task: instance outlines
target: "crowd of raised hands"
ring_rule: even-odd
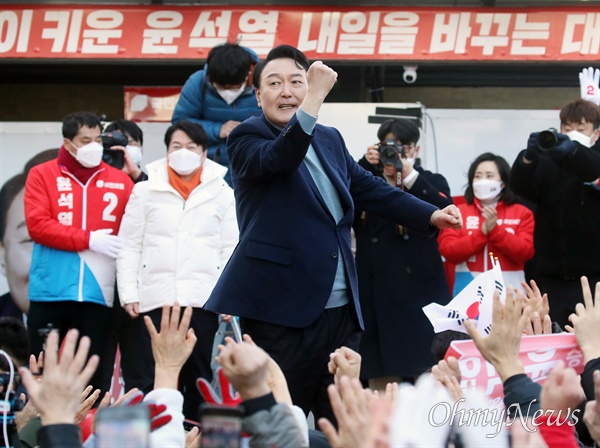
[[[494,367],[503,384],[505,413],[499,421],[491,420],[494,415],[462,425],[442,417],[448,408],[474,412],[488,408],[488,400],[481,392],[461,387],[460,362],[454,357],[442,360],[413,385],[390,383],[382,393],[364,388],[359,379],[361,356],[345,346],[331,353],[328,367],[335,380],[328,391],[337,422],[320,419],[317,424],[323,435],[308,429],[304,413],[293,405],[283,373],[276,363],[245,334],[240,342],[226,338],[216,359],[221,368],[224,388],[229,383],[236,392],[235,401],[244,407],[242,432],[248,434],[250,446],[296,447],[329,445],[335,447],[445,446],[458,440],[465,446],[581,446],[586,443],[600,443],[600,283],[596,285],[594,296],[585,276],[581,281],[584,298],[570,318],[571,325],[567,330],[573,333],[582,352],[585,366],[581,376],[560,361],[550,372],[543,387],[530,380],[518,356],[522,336],[553,333],[547,299],[533,282],[522,285],[525,292],[509,288],[504,305],[495,294],[491,331],[485,336],[468,320],[465,327],[484,359]],[[67,333],[60,349],[58,332],[49,333],[44,354],[30,359],[30,367],[18,369],[29,398],[24,409],[16,414],[17,429],[22,430],[29,426],[37,427],[37,445],[44,447],[94,447],[97,440],[92,421],[104,408],[120,406],[147,406],[150,417],[149,447],[200,447],[201,433],[197,426],[185,433],[183,423],[183,397],[177,389],[179,372],[192,352],[197,337],[190,328],[191,308],[182,309],[177,305],[163,308],[161,327],[157,330],[150,319],[144,319],[151,337],[156,368],[154,390],[145,396],[135,388],[111,405],[108,393],[103,397],[88,384],[98,364],[98,356],[88,357],[90,340],[73,329]],[[99,399],[98,409],[91,409]]]

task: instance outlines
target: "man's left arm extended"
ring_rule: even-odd
[[[382,179],[374,176],[358,165],[343,146],[345,154],[348,173],[351,179],[350,191],[355,204],[355,208],[376,214],[381,217],[423,233],[433,235],[436,227],[445,225],[440,223],[438,218],[442,217],[444,221],[451,219],[446,208],[442,213],[437,207],[419,199],[414,196],[388,184]],[[462,222],[458,209],[451,205],[458,215],[455,225],[461,228]]]

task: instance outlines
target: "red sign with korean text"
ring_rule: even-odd
[[[273,46],[285,43],[299,48],[311,59],[338,60],[397,60],[434,61],[453,60],[476,61],[598,61],[600,54],[600,13],[596,7],[525,8],[440,8],[267,6],[241,7],[143,5],[138,6],[6,5],[0,13],[0,54],[3,58],[132,59],[205,59],[211,47],[226,41],[239,41],[264,57]]]
[[[564,333],[557,334],[529,336],[522,335],[519,357],[525,369],[525,373],[535,382],[542,384],[546,381],[549,373],[561,359],[565,366],[574,368],[579,375],[584,369],[583,355],[576,341],[574,334]],[[473,386],[483,390],[485,394],[497,403],[501,402],[504,395],[502,382],[493,366],[484,359],[472,340],[465,340],[461,341],[453,341],[445,357],[453,356],[458,359],[462,377],[461,387],[466,388]]]

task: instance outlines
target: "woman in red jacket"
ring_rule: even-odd
[[[524,206],[517,203],[517,198],[508,185],[510,167],[504,158],[490,153],[485,153],[476,158],[468,170],[468,186],[465,192],[466,203],[459,206],[463,219],[463,228],[459,230],[449,229],[441,232],[438,239],[440,253],[449,263],[456,264],[455,278],[453,296],[457,295],[476,275],[491,269],[490,254],[499,260],[501,265],[505,284],[518,287],[524,279],[523,264],[534,255],[533,233],[534,229],[534,218],[532,212]]]

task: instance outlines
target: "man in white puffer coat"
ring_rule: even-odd
[[[150,180],[136,184],[131,195],[118,235],[124,240],[124,246],[117,260],[117,282],[121,303],[131,317],[136,319],[141,314],[150,316],[157,328],[160,326],[161,308],[177,301],[182,307],[193,306],[191,326],[198,337],[194,352],[180,373],[180,387],[184,388],[184,417],[196,420],[200,396],[195,384],[196,378],[201,377],[211,380],[210,360],[213,339],[218,327],[218,315],[202,309],[238,241],[238,232],[233,191],[224,180],[226,168],[206,158],[208,139],[201,125],[182,120],[168,129],[165,135],[167,156],[146,166]],[[152,356],[150,338],[147,334],[140,342],[140,349],[151,364]],[[152,390],[153,370],[148,369],[145,392]]]

